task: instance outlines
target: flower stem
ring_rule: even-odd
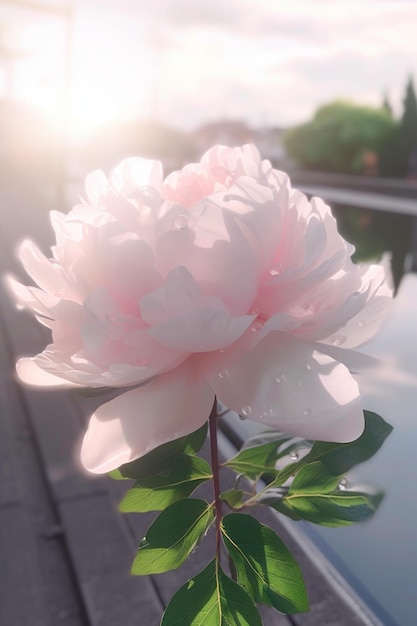
[[[211,456],[211,460],[213,476],[214,499],[216,516],[216,558],[219,563],[220,561],[221,533],[222,505],[220,498],[219,462],[218,452],[217,431],[217,399],[215,399],[209,418],[210,442]]]

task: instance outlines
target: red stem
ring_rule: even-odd
[[[220,562],[221,531],[222,509],[222,504],[220,498],[219,462],[218,452],[217,431],[217,399],[215,399],[209,418],[210,440],[211,460],[213,475],[213,480],[214,498],[216,517],[216,557],[218,562]]]

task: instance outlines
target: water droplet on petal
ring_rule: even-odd
[[[222,379],[229,377],[230,373],[227,369],[223,369],[218,372],[218,377]]]
[[[261,330],[263,326],[264,325],[260,322],[256,322],[252,325],[251,330],[253,332],[257,332]]]
[[[312,369],[312,365],[308,363],[306,366],[306,369],[309,371],[313,370]]]
[[[179,230],[183,230],[187,228],[188,226],[189,220],[189,216],[185,214],[181,214],[176,217],[176,218],[174,222],[175,228]]]
[[[159,193],[155,188],[148,186],[144,186],[139,189],[139,195],[144,199],[153,199],[158,198],[160,194]]]
[[[304,416],[307,416],[312,414],[312,409],[310,408],[308,408],[304,410],[303,413]]]
[[[270,270],[270,272],[269,272],[272,277],[278,276],[282,273],[283,269],[283,267],[280,263],[276,263]]]
[[[248,405],[241,408],[240,415],[241,417],[246,418],[252,413],[252,407]]]
[[[332,341],[332,345],[337,346],[339,346],[343,344],[346,339],[346,337],[342,335],[338,335],[340,336],[335,336]]]
[[[273,417],[275,414],[274,410],[271,408],[268,409],[264,411],[263,412],[261,417],[267,418],[268,417]]]
[[[302,381],[297,381],[297,386],[300,387],[303,385]]]
[[[345,477],[341,479],[338,485],[339,489],[342,490],[346,490],[349,485],[348,481]]]
[[[299,455],[297,451],[293,451],[289,453],[289,457],[290,459],[295,461],[299,459]]]
[[[364,322],[363,321],[359,321],[358,323],[358,327],[362,327],[364,326]]]
[[[130,194],[129,198],[136,200],[139,207],[141,216],[145,217],[151,213],[151,209],[159,207],[162,203],[162,199],[161,195],[157,189],[150,186],[146,186],[136,189]]]
[[[283,373],[279,373],[275,378],[275,382],[279,384],[285,381],[285,377]]]

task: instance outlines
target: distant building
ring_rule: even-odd
[[[207,150],[214,145],[219,144],[229,146],[235,146],[253,142],[253,132],[244,121],[220,120],[218,121],[205,123],[192,133],[192,137],[199,157]]]
[[[268,159],[275,165],[282,166],[288,159],[283,139],[285,129],[278,127],[268,127],[255,130],[253,132],[253,137],[252,141],[256,145],[264,159]]]

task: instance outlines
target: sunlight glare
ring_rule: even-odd
[[[6,81],[3,66],[0,74],[0,85],[6,98],[32,105],[47,114],[51,128],[64,124],[71,139],[82,140],[102,124],[114,122],[125,117],[149,117],[152,98],[153,80],[152,76],[153,55],[140,31],[126,35],[126,28],[115,28],[112,22],[104,16],[98,21],[96,15],[84,15],[84,20],[76,19],[71,54],[71,69],[68,85],[66,76],[67,52],[66,46],[68,25],[65,20],[53,19],[33,20],[29,23],[21,21],[16,30],[18,35],[12,45],[18,51],[13,66],[13,93],[6,93]]]

